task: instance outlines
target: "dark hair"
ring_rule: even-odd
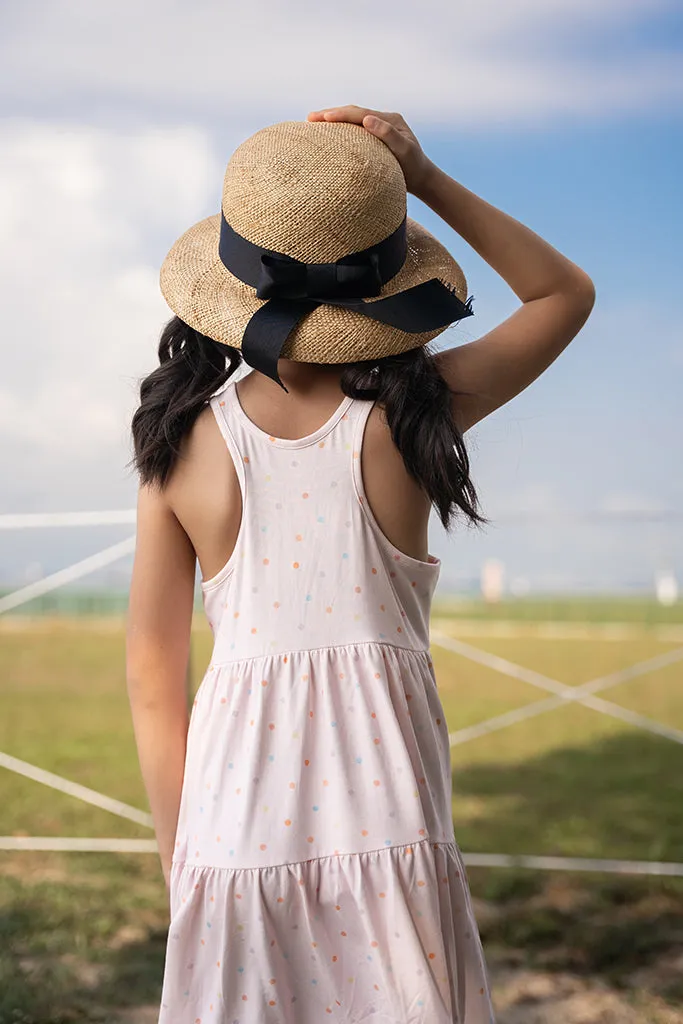
[[[470,476],[469,461],[463,438],[452,416],[451,403],[452,393],[424,345],[397,355],[343,364],[340,380],[342,393],[353,398],[377,400],[384,410],[393,440],[410,474],[422,486],[436,508],[443,526],[449,530],[459,509],[471,525],[490,522],[478,513],[479,500]],[[143,483],[165,487],[180,453],[181,444],[210,398],[244,361],[240,349],[219,343],[193,329],[175,315],[163,328],[158,349],[160,365],[140,383],[140,404],[132,419],[134,454],[132,462]]]

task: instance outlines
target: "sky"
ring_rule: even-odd
[[[475,586],[487,558],[501,561],[507,591],[651,589],[656,573],[674,572],[683,590],[683,392],[682,291],[683,11],[677,0],[421,0],[419,17],[414,3],[350,0],[340,10],[302,0],[247,5],[209,0],[93,4],[80,0],[30,0],[0,7],[0,295],[3,317],[0,393],[0,513],[132,509],[138,484],[130,468],[130,423],[139,379],[155,366],[158,333],[170,313],[158,289],[158,269],[171,244],[189,225],[219,210],[224,165],[239,142],[268,123],[305,117],[309,110],[349,102],[403,113],[429,157],[465,186],[533,229],[592,276],[597,302],[588,323],[556,362],[529,388],[467,432],[473,478],[491,526],[475,532],[460,521],[449,535],[433,514],[429,549],[443,561],[437,594]],[[127,536],[131,527],[0,531],[0,586],[17,584],[61,568]],[[447,245],[466,272],[475,315],[440,336],[437,349],[475,339],[514,312],[520,301],[488,264],[426,206],[410,196],[409,211]],[[92,580],[125,586],[129,558]]]

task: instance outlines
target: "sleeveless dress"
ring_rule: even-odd
[[[255,425],[242,409],[232,380],[209,403],[236,468],[244,509],[235,550],[218,574],[202,583],[204,606],[214,637],[212,657],[193,704],[188,734],[185,771],[170,883],[170,920],[159,1022],[165,1024],[412,1024],[490,1024],[494,1020],[482,949],[452,822],[450,753],[447,728],[429,650],[429,613],[441,563],[431,554],[425,562],[400,552],[382,532],[366,499],[359,465],[363,431],[374,402],[346,397],[326,423],[300,440],[272,437]]]

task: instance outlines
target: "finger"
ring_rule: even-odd
[[[324,120],[329,121],[344,121],[361,125],[365,116],[379,114],[379,112],[369,108],[365,108],[355,105],[346,105],[344,106],[328,108],[321,111]]]
[[[403,135],[398,131],[396,127],[384,119],[373,114],[364,117],[363,125],[367,130],[387,144],[394,153],[403,153],[406,147],[406,141]]]

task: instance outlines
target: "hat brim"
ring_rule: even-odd
[[[218,256],[220,213],[196,223],[176,241],[163,262],[160,272],[161,291],[171,310],[191,327],[217,341],[240,349],[245,328],[253,315],[266,301],[257,298],[255,289],[241,281],[228,271]],[[400,353],[425,344],[446,330],[448,325],[426,333],[417,334],[405,332],[352,311],[323,303],[301,319],[290,333],[280,353],[281,357],[304,362],[332,363],[371,359]],[[467,298],[467,283],[461,267],[441,243],[417,221],[407,218],[407,257],[399,273],[384,285],[378,299],[390,296],[436,277],[453,290],[464,303]]]

